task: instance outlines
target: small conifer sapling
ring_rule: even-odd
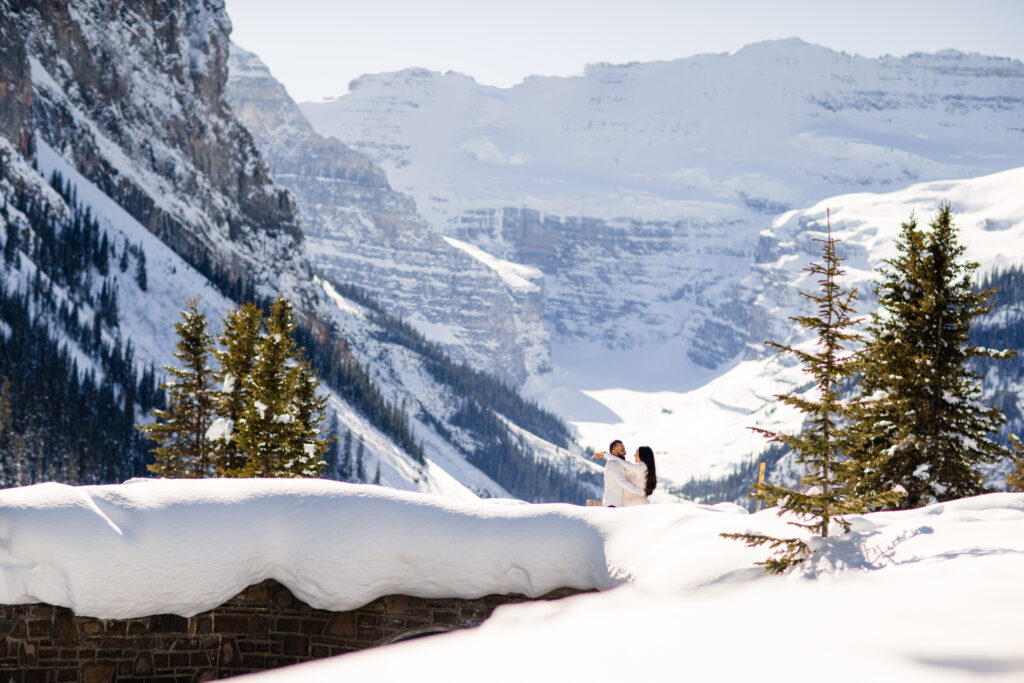
[[[796,316],[790,319],[816,334],[816,345],[809,350],[769,341],[768,345],[780,352],[796,356],[813,379],[815,396],[808,398],[795,393],[775,396],[783,404],[795,407],[806,416],[802,433],[790,434],[754,428],[773,442],[780,442],[796,453],[796,462],[807,469],[801,481],[807,490],[800,491],[767,483],[754,487],[757,494],[778,506],[778,514],[794,517],[788,523],[826,538],[834,521],[848,532],[849,526],[843,515],[865,512],[868,506],[899,497],[900,493],[890,491],[869,499],[854,496],[850,487],[844,484],[844,470],[848,463],[841,457],[848,445],[848,422],[853,410],[852,401],[841,396],[842,382],[854,375],[857,365],[857,353],[847,349],[860,342],[860,335],[852,328],[858,321],[854,319],[856,289],[843,290],[836,280],[844,274],[831,232],[829,219],[829,231],[823,243],[823,263],[813,263],[804,269],[812,276],[818,276],[818,293],[800,293],[816,307],[815,315]],[[767,546],[774,553],[762,564],[769,573],[780,573],[809,557],[811,547],[800,537],[777,538],[757,533],[728,533],[721,536],[742,540],[752,547]]]

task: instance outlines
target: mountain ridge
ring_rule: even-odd
[[[247,300],[265,301],[281,293],[291,298],[301,322],[302,342],[319,367],[329,399],[330,419],[365,443],[367,474],[379,466],[384,484],[460,497],[490,496],[580,500],[594,493],[594,471],[566,438],[559,445],[526,436],[502,420],[545,420],[512,389],[481,375],[463,392],[467,370],[413,338],[391,339],[394,319],[370,311],[317,276],[309,257],[293,194],[273,180],[251,134],[234,115],[226,99],[229,20],[217,0],[162,0],[113,12],[99,0],[41,6],[0,1],[0,88],[15,95],[0,106],[0,188],[3,198],[0,220],[6,253],[1,271],[5,294],[25,300],[33,321],[79,365],[69,364],[64,383],[84,382],[90,370],[102,390],[103,409],[130,423],[147,419],[137,394],[153,381],[153,366],[175,363],[168,335],[186,298],[197,296],[214,332],[232,304]],[[144,473],[143,450],[97,475],[105,480]],[[95,244],[92,262],[82,264],[65,243],[82,229]],[[385,188],[386,178],[367,164],[358,179]],[[46,416],[17,414],[18,434]],[[498,416],[487,403],[487,391],[506,404],[507,415]],[[431,364],[442,364],[447,375],[436,377]],[[21,363],[6,347],[3,362]]]

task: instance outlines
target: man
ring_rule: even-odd
[[[614,457],[607,457],[604,473],[604,489],[602,505],[606,507],[622,507],[623,490],[625,490],[643,498],[645,491],[629,481],[626,475],[626,468],[628,464],[625,460],[626,450],[621,440],[615,440],[609,446],[608,453],[602,452],[594,454],[592,458],[603,458],[609,454]]]

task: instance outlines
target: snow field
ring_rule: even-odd
[[[1024,180],[1024,167],[976,178],[922,183],[892,193],[857,193],[829,198],[802,210],[783,213],[761,235],[775,244],[777,259],[759,265],[750,277],[751,287],[760,292],[754,304],[768,323],[764,338],[799,345],[808,343],[807,332],[787,319],[810,311],[798,293],[815,290],[816,285],[803,269],[811,260],[820,260],[821,244],[811,240],[825,237],[827,209],[831,212],[831,227],[847,274],[840,280],[841,287],[857,287],[861,299],[854,305],[865,320],[875,305],[872,293],[875,266],[895,255],[894,243],[902,224],[914,213],[921,228],[926,229],[942,202],[951,201],[962,244],[967,247],[966,258],[982,263],[981,273],[1024,263],[1024,197],[1019,190]],[[772,354],[758,359],[745,359],[702,384],[699,377],[678,379],[680,386],[696,386],[686,391],[647,391],[615,386],[583,392],[616,415],[613,419],[573,421],[583,443],[603,446],[613,438],[623,439],[629,447],[649,442],[657,453],[659,475],[676,484],[702,476],[720,477],[729,474],[735,465],[763,451],[767,442],[746,427],[797,431],[803,417],[793,409],[778,405],[772,396],[800,389],[808,378],[792,360]],[[747,345],[758,348],[763,340],[754,338]]]
[[[255,681],[402,680],[415,676],[448,681],[590,680],[807,681],[1019,681],[1024,673],[1024,633],[1019,623],[1024,597],[1019,578],[1024,570],[1024,494],[993,494],[912,510],[851,517],[854,531],[815,543],[818,553],[788,576],[768,576],[750,564],[765,553],[719,537],[718,532],[751,529],[774,534],[795,535],[771,509],[749,516],[732,506],[656,505],[620,510],[591,509],[584,514],[608,533],[605,548],[609,565],[630,582],[613,590],[554,602],[503,606],[479,629],[429,638],[255,675]]]

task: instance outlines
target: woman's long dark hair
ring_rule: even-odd
[[[638,450],[639,459],[647,466],[645,492],[645,496],[650,496],[657,486],[657,479],[655,461],[653,451],[649,446],[640,446]]]

